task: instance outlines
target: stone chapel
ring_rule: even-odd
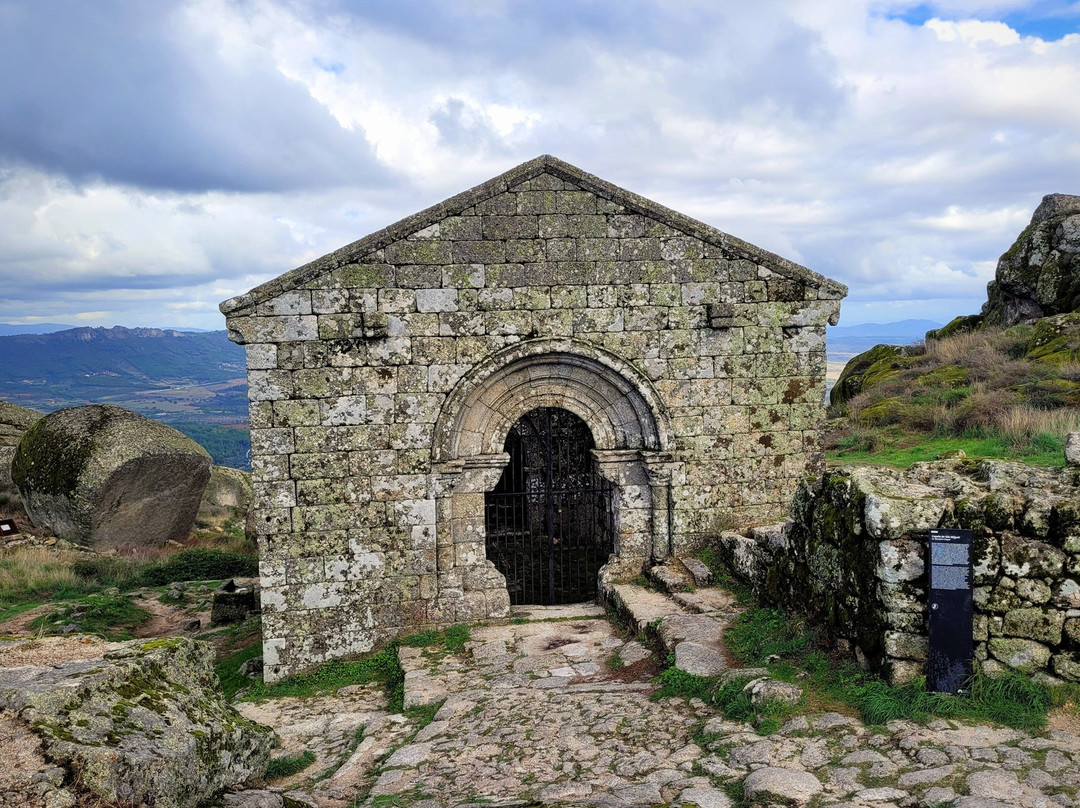
[[[222,303],[231,340],[246,345],[256,522],[260,549],[265,677],[270,682],[334,657],[367,651],[407,630],[508,617],[511,604],[579,602],[601,596],[606,582],[632,578],[656,561],[690,554],[723,531],[782,519],[800,476],[822,468],[820,434],[825,388],[825,325],[837,323],[844,285],[545,155]]]

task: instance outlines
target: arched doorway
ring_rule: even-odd
[[[598,473],[593,438],[587,423],[570,411],[556,407],[541,407],[527,412],[510,427],[503,447],[510,459],[494,489],[485,495],[486,556],[505,577],[511,604],[554,604],[582,602],[596,597],[598,573],[613,551],[615,532],[612,484]]]

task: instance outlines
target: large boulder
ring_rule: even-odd
[[[42,413],[35,410],[4,401],[0,401],[0,490],[12,488],[11,471],[11,462],[14,456],[15,450],[26,430],[42,417]]]
[[[114,644],[102,654],[83,659],[68,653],[64,662],[49,659],[48,648],[35,648],[27,660],[3,660],[5,654],[21,655],[19,646],[0,649],[0,709],[28,724],[42,740],[46,759],[70,771],[79,785],[110,805],[153,805],[162,808],[184,808],[204,804],[223,789],[264,774],[274,742],[273,731],[242,716],[223,698],[213,666],[214,656],[211,646],[184,637]],[[72,643],[72,637],[38,641],[39,645]]]
[[[152,545],[186,538],[191,530],[211,468],[210,456],[196,442],[167,426],[115,406],[94,405],[60,410],[40,419],[24,434],[12,463],[12,476],[31,521],[65,539],[104,548]]]
[[[1046,316],[1076,311],[1080,306],[1080,196],[1052,194],[1046,196],[1035,211],[1029,225],[999,260],[994,281],[988,285],[988,300],[982,309],[985,324],[1009,326],[1022,322],[1029,323]]]

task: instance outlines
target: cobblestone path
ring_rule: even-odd
[[[320,780],[304,784],[306,773],[285,784],[325,808],[403,806],[434,808],[467,805],[594,805],[599,806],[694,805],[705,808],[745,805],[810,805],[816,808],[899,808],[953,805],[965,808],[1080,806],[1080,738],[1071,732],[1051,731],[1035,735],[1007,729],[938,721],[926,726],[897,721],[874,733],[850,716],[819,712],[793,718],[777,733],[764,738],[747,725],[726,720],[702,704],[679,699],[650,700],[654,667],[641,644],[621,638],[599,609],[579,606],[532,613],[533,622],[474,629],[465,653],[456,655],[418,648],[402,648],[407,706],[442,704],[431,722],[417,731],[413,723],[372,708],[375,691],[360,689],[326,700],[281,700],[251,708],[250,716],[276,725],[285,749],[312,748],[320,754]],[[359,745],[348,745],[358,728],[363,731]]]

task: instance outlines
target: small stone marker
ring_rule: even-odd
[[[19,535],[19,531],[14,521],[10,519],[0,521],[0,538],[7,538]]]

